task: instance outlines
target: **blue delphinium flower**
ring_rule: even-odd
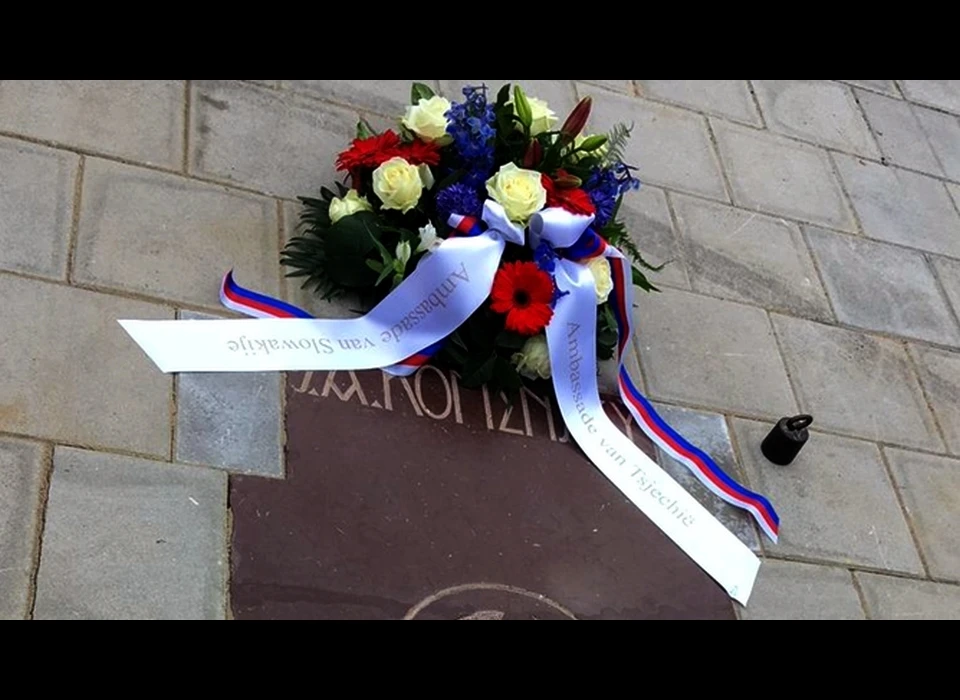
[[[453,138],[453,143],[463,168],[467,171],[461,182],[479,190],[492,173],[494,162],[494,140],[496,133],[494,127],[495,115],[493,106],[487,103],[486,94],[486,85],[463,87],[465,102],[453,104],[446,114],[448,121],[447,131]]]
[[[477,190],[461,182],[457,182],[439,191],[436,197],[436,209],[441,221],[446,223],[451,213],[467,216],[478,217],[482,214],[482,202]]]
[[[640,181],[632,175],[630,167],[621,162],[617,162],[608,169],[596,169],[583,185],[583,189],[587,192],[596,209],[596,215],[594,225],[597,229],[603,228],[613,215],[614,208],[620,195],[632,189],[639,189]]]

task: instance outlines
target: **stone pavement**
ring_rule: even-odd
[[[784,524],[779,545],[760,539],[750,523],[711,500],[710,504],[765,560],[746,618],[960,618],[960,176],[960,81],[520,81],[563,113],[583,94],[595,97],[592,132],[622,120],[637,124],[627,153],[645,184],[624,206],[637,244],[656,262],[671,262],[655,279],[664,292],[639,297],[636,375],[670,422],[777,506]],[[358,114],[386,127],[406,102],[410,81],[0,81],[0,548],[0,618],[228,618],[228,473],[283,478],[282,384],[280,375],[161,375],[122,331],[116,319],[226,316],[216,296],[220,274],[233,266],[239,282],[331,315],[349,310],[312,301],[282,277],[277,253],[296,222],[296,198],[332,180],[334,156],[351,136]],[[774,419],[801,411],[815,416],[810,442],[793,466],[776,468],[759,455],[759,443]],[[464,81],[426,81],[453,98]]]

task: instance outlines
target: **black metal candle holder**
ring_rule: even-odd
[[[813,421],[812,416],[804,414],[780,419],[761,444],[761,451],[768,460],[776,464],[783,466],[789,465],[796,457],[809,438],[808,427]]]

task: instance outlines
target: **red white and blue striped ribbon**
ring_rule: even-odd
[[[685,466],[712,492],[725,501],[750,513],[763,531],[773,542],[777,542],[779,531],[779,517],[768,500],[738,483],[725,472],[704,452],[687,441],[664,420],[634,385],[623,363],[626,347],[631,337],[632,297],[633,288],[631,267],[622,254],[591,229],[587,229],[575,245],[560,253],[569,260],[585,261],[602,256],[607,258],[611,266],[613,285],[610,302],[619,333],[619,364],[618,381],[622,399],[645,434],[667,454]]]
[[[236,283],[231,269],[223,278],[220,291],[220,300],[225,307],[252,317],[265,318],[315,318],[309,312],[285,302],[244,288]],[[443,348],[443,340],[425,348],[401,362],[388,367],[383,367],[383,371],[395,376],[408,376],[414,373]],[[451,236],[469,237],[481,235],[487,227],[482,220],[472,217],[453,214],[448,222],[453,228]]]
[[[223,278],[220,291],[220,300],[225,307],[252,317],[265,318],[295,318],[310,319],[315,317],[306,311],[281,300],[264,295],[242,287],[234,281],[232,269]],[[431,359],[442,347],[442,342],[431,345],[400,363],[382,369],[393,376],[408,376],[414,373]]]

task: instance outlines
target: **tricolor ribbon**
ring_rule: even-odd
[[[623,365],[624,351],[631,336],[632,286],[630,267],[621,253],[590,229],[593,217],[575,215],[555,207],[536,213],[530,222],[528,243],[535,248],[544,240],[557,252],[556,279],[562,295],[546,330],[555,394],[568,431],[599,470],[735,599],[746,605],[759,568],[759,559],[681,486],[611,423],[602,408],[597,383],[596,332],[596,298],[592,274],[584,263],[600,255],[609,259],[614,285],[610,303],[618,326],[619,384],[621,396],[640,427],[665,452],[685,465],[715,494],[752,514],[767,535],[776,542],[779,520],[769,501],[736,483],[707,456],[668,426],[632,383]],[[410,375],[440,350],[444,340],[486,301],[506,242],[524,244],[524,232],[507,218],[500,204],[487,200],[480,220],[452,214],[449,222],[455,232],[421,260],[416,269],[367,315],[356,319],[317,319],[293,305],[240,287],[229,272],[222,280],[220,296],[225,307],[258,318],[245,320],[119,321],[164,372],[381,369],[396,375]]]

